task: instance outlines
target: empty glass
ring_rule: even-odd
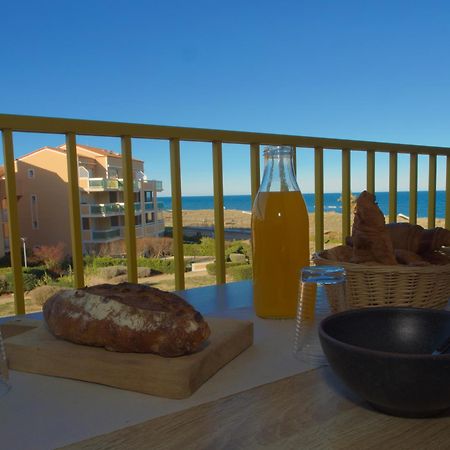
[[[316,366],[326,365],[327,363],[320,344],[318,333],[318,327],[322,319],[334,312],[342,311],[346,309],[345,293],[345,271],[343,267],[327,266],[304,267],[301,272],[296,319],[296,324],[294,348],[294,353],[297,358],[309,364]]]
[[[2,336],[1,329],[0,330],[0,397],[5,394],[10,389],[9,378],[9,373],[7,361],[6,356],[5,348]]]

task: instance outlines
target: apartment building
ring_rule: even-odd
[[[71,248],[68,201],[68,176],[65,144],[57,147],[44,147],[18,158],[15,162],[20,231],[29,249],[39,245],[55,245],[62,241],[65,245],[69,253]],[[121,155],[108,150],[82,145],[77,145],[83,248],[84,253],[97,253],[101,246],[124,239],[124,209],[123,172]],[[133,174],[135,222],[137,238],[162,235],[164,231],[164,223],[157,197],[158,192],[162,192],[162,181],[146,179],[143,161],[133,159]],[[0,194],[2,201],[0,252],[9,250],[6,210],[5,180],[0,170]]]

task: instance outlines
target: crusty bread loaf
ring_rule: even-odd
[[[122,283],[117,285],[105,284],[78,289],[72,289],[58,292],[45,303],[43,309],[44,317],[50,331],[56,336],[76,343],[102,347],[112,351],[125,352],[145,352],[158,354],[162,356],[179,356],[197,351],[210,334],[210,329],[200,313],[182,298],[174,294],[146,286],[129,283]]]

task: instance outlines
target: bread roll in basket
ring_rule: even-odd
[[[359,308],[375,306],[388,306],[438,308],[447,305],[450,298],[450,259],[444,250],[450,243],[450,231],[443,228],[437,228],[426,230],[415,224],[400,223],[386,225],[384,216],[375,201],[375,195],[365,191],[357,199],[351,237],[347,238],[347,244],[313,254],[313,262],[317,265],[343,266],[346,271],[346,296],[349,308]],[[335,309],[333,299],[330,299],[331,306]]]

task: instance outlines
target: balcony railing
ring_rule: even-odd
[[[93,243],[101,243],[124,238],[126,232],[126,228],[121,226],[104,230],[83,230],[83,238],[84,242]],[[156,233],[164,232],[164,220],[156,220],[156,221],[135,226],[136,237],[152,236]]]
[[[123,190],[123,179],[115,178],[88,178],[87,187],[89,191],[106,191]],[[137,180],[133,180],[133,191],[139,191],[140,187],[140,182]]]
[[[318,251],[324,246],[324,149],[337,151],[341,154],[342,166],[342,236],[346,237],[350,233],[351,203],[351,160],[352,150],[365,152],[367,171],[366,188],[371,192],[375,192],[375,156],[377,152],[389,154],[389,221],[395,221],[397,214],[397,176],[398,154],[409,154],[410,174],[409,180],[410,202],[409,214],[411,222],[416,223],[417,211],[418,155],[427,155],[429,161],[428,184],[428,226],[432,227],[435,223],[437,158],[440,154],[446,157],[446,194],[445,227],[450,228],[450,148],[297,136],[148,125],[37,117],[10,115],[0,115],[0,127],[2,131],[7,191],[8,205],[12,263],[14,275],[16,313],[24,313],[23,288],[20,253],[20,241],[17,210],[13,142],[13,132],[65,134],[69,172],[69,204],[71,221],[72,253],[76,288],[84,285],[76,139],[77,135],[121,137],[124,176],[123,183],[125,203],[125,238],[127,246],[128,279],[132,282],[137,282],[136,230],[134,226],[134,191],[132,157],[132,138],[157,139],[170,141],[171,183],[175,270],[175,284],[177,289],[184,289],[183,231],[182,227],[180,144],[183,140],[211,143],[214,194],[216,258],[217,264],[216,283],[225,283],[224,219],[223,201],[222,144],[245,144],[250,157],[251,197],[255,198],[260,182],[260,149],[262,145],[288,145],[297,149],[297,154],[300,158],[303,148],[314,150],[315,201],[315,246]]]
[[[119,228],[112,228],[114,229],[104,230],[93,230],[92,233],[92,240],[97,241],[107,241],[115,238],[119,238],[121,237],[121,233]]]
[[[87,216],[102,217],[117,215],[123,215],[125,212],[125,203],[117,203],[99,204],[81,204],[81,215],[85,217]],[[154,211],[154,202],[145,202],[144,205],[144,211]],[[135,213],[140,213],[142,210],[142,206],[140,202],[134,202],[134,205],[133,205]]]

